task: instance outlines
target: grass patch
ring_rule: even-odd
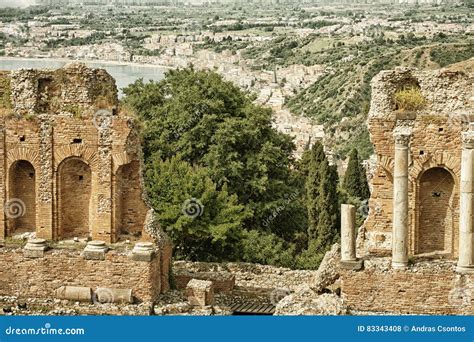
[[[401,89],[397,91],[394,95],[394,100],[396,107],[397,111],[416,111],[422,109],[426,105],[426,101],[421,92],[419,88],[414,86],[410,86]]]

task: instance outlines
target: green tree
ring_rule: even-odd
[[[190,164],[206,168],[209,176],[218,190],[226,185],[228,193],[237,195],[239,203],[245,204],[252,214],[245,221],[245,229],[262,229],[273,232],[286,239],[306,228],[294,223],[300,221],[301,211],[297,207],[304,208],[300,201],[287,202],[287,196],[302,189],[294,174],[292,155],[295,147],[290,137],[277,131],[272,126],[272,110],[254,104],[249,96],[230,82],[225,81],[216,72],[196,71],[192,68],[169,71],[163,81],[146,83],[140,80],[129,86],[124,91],[123,105],[137,113],[144,125],[144,150],[145,162],[148,166],[152,160],[165,160],[176,156]],[[278,216],[272,220],[268,220],[279,207]]]
[[[163,229],[169,234],[174,243],[175,257],[196,260],[232,260],[237,258],[237,246],[240,241],[243,221],[251,215],[246,208],[238,203],[236,195],[229,195],[225,186],[219,190],[210,177],[208,169],[193,165],[174,157],[164,162],[158,158],[154,159],[146,166],[146,189]]]
[[[320,208],[318,200],[320,196],[322,172],[321,174],[321,165],[326,159],[323,146],[320,142],[316,142],[311,149],[305,152],[302,158],[302,172],[306,177],[306,182],[305,186],[306,190],[306,200],[308,215],[308,239],[313,239],[317,237],[317,226],[320,212]]]
[[[316,244],[316,250],[324,254],[330,247],[334,243],[339,239],[339,230],[340,226],[339,222],[340,216],[338,190],[338,177],[336,165],[329,165],[328,161],[324,160],[321,164],[321,179],[320,194],[318,199],[319,215],[316,230],[316,238],[310,242]]]
[[[276,266],[293,268],[295,265],[295,246],[282,239],[274,234],[255,230],[243,232],[242,247],[242,260],[246,262],[276,265]]]
[[[308,246],[298,257],[296,263],[299,268],[317,269],[325,253],[333,243],[337,241],[339,237],[340,220],[338,182],[337,167],[330,165],[324,153],[323,147],[319,144],[314,146],[311,151],[311,155],[307,164],[309,166],[306,184],[307,196],[306,201],[308,208]]]
[[[360,163],[357,150],[353,149],[350,154],[348,165],[345,175],[344,180],[344,187],[347,192],[350,196],[358,198],[361,200],[365,200],[370,197],[370,193],[366,176],[365,170],[362,164]]]

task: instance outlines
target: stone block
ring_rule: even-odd
[[[137,261],[149,262],[153,260],[155,253],[154,244],[150,242],[138,242],[134,247],[131,254],[132,260]]]
[[[56,298],[60,299],[64,299],[73,301],[84,302],[92,302],[92,289],[88,287],[65,286],[62,286],[56,290],[55,293]]]
[[[45,239],[29,239],[23,250],[23,255],[28,258],[43,258],[45,252],[48,248]]]
[[[133,302],[132,289],[126,289],[104,288],[97,288],[94,294],[93,298],[94,302],[103,303],[111,303],[132,304]]]
[[[355,260],[351,261],[340,261],[340,263],[339,264],[341,268],[345,270],[358,271],[362,270],[364,265],[363,260]]]
[[[88,260],[105,260],[105,255],[108,250],[108,246],[107,248],[105,241],[98,241],[94,240],[96,241],[89,241],[83,252],[83,257]]]
[[[212,282],[203,280],[193,279],[188,282],[186,289],[186,293],[188,298],[189,303],[194,306],[206,306],[214,304],[214,290]]]

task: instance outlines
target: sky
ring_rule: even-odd
[[[24,7],[30,5],[34,3],[34,0],[0,0],[0,7]]]

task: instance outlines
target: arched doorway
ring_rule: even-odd
[[[420,179],[419,188],[419,217],[417,239],[418,243],[417,253],[423,253],[438,252],[453,253],[453,248],[455,212],[454,207],[454,192],[455,184],[454,179],[450,172],[443,168],[439,167],[434,167],[424,172]]]
[[[59,194],[58,198],[59,202],[58,210],[59,228],[59,238],[64,239],[76,237],[81,238],[87,238],[89,235],[89,231],[91,187],[91,170],[89,165],[79,158],[73,157],[65,160],[59,165],[58,172],[58,190]]]
[[[34,232],[36,228],[36,197],[35,170],[32,164],[25,160],[20,160],[13,163],[10,168],[9,177],[9,198],[5,205],[5,214],[9,224],[9,234],[29,232]]]
[[[115,177],[116,177],[114,193],[115,205],[115,210],[114,214],[115,222],[115,228],[119,236],[132,236],[139,237],[142,231],[145,218],[148,209],[144,203],[142,196],[142,190],[140,180],[140,167],[138,161],[133,161],[129,163],[121,166],[117,170]]]

